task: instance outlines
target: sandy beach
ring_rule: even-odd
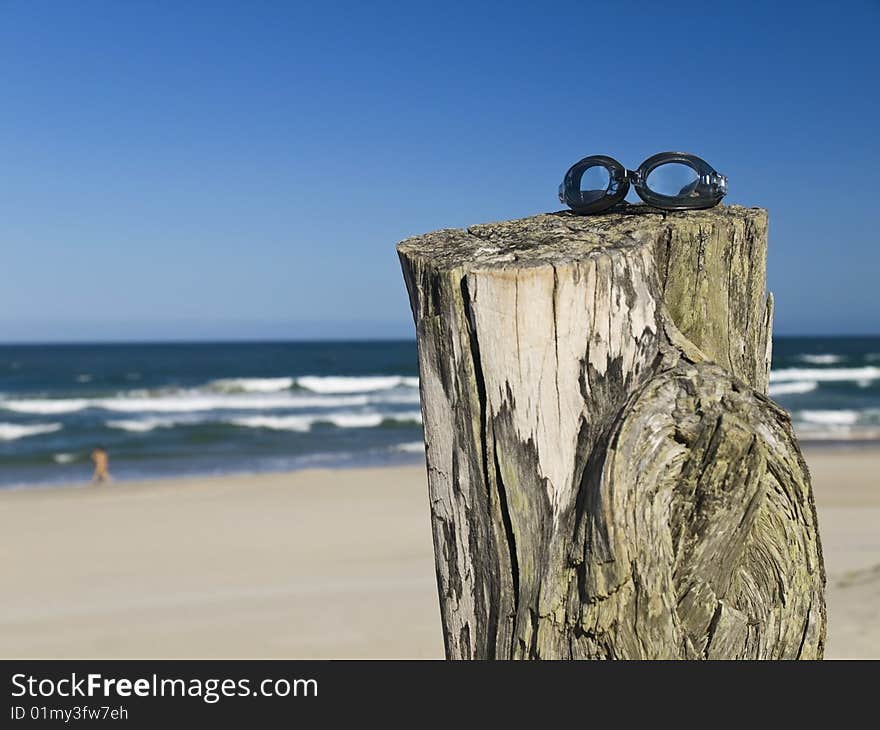
[[[0,657],[133,657],[438,658],[443,656],[423,466],[393,468],[309,471],[255,476],[231,476],[124,483],[103,487],[47,487],[0,492],[0,582],[4,587],[0,623]],[[880,656],[880,450],[807,449],[807,459],[812,470],[828,577],[828,658]]]

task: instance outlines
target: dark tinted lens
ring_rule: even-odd
[[[652,170],[647,177],[646,184],[649,189],[659,195],[674,197],[696,197],[699,178],[697,173],[693,168],[686,164],[678,162],[663,163]]]
[[[581,196],[581,200],[583,204],[591,203],[604,197],[610,183],[610,173],[608,169],[601,165],[594,165],[585,169],[581,176],[579,186]]]

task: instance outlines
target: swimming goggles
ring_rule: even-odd
[[[632,183],[640,198],[652,207],[668,210],[689,210],[710,208],[718,204],[727,192],[727,178],[716,171],[701,158],[683,152],[663,152],[648,158],[634,171],[628,170],[613,158],[600,155],[586,157],[573,165],[567,172],[559,190],[559,200],[579,214],[595,214],[606,210],[623,201]]]

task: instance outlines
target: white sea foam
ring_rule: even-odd
[[[73,453],[57,453],[52,456],[53,461],[59,464],[65,464],[74,462],[77,458],[77,455]]]
[[[289,406],[289,400],[284,397],[264,397],[259,395],[249,396],[244,395],[238,396],[209,395],[197,393],[181,393],[149,397],[128,397],[97,399],[91,402],[92,407],[114,412],[127,413],[153,412],[158,413],[180,413],[228,409],[233,410],[268,409]]]
[[[425,453],[425,444],[421,441],[417,441],[415,442],[409,442],[396,445],[394,450],[407,453]]]
[[[370,403],[381,404],[418,404],[420,400],[419,390],[415,389],[407,389],[388,391],[382,391],[371,394],[367,397]]]
[[[829,365],[837,363],[843,360],[842,356],[830,353],[825,353],[821,354],[800,354],[797,359],[811,364],[824,365]]]
[[[313,422],[313,418],[308,416],[297,416],[256,416],[231,419],[227,422],[241,427],[252,428],[262,428],[274,430],[284,430],[304,432],[309,431]]]
[[[234,378],[213,380],[201,388],[175,390],[171,389],[151,390],[142,389],[120,392],[116,397],[82,398],[38,398],[0,399],[0,409],[21,413],[41,415],[67,414],[90,409],[98,409],[120,413],[181,413],[220,410],[261,410],[358,407],[370,404],[419,403],[418,377],[396,376],[332,377],[317,376],[266,378]],[[291,390],[296,384],[310,392]]]
[[[0,423],[0,440],[13,440],[43,434],[56,432],[62,428],[62,423],[32,424],[24,424]]]
[[[418,377],[401,376],[395,375],[393,376],[301,376],[296,379],[296,383],[302,388],[318,393],[326,394],[359,393],[388,390],[400,387],[418,388]]]
[[[141,420],[108,420],[105,424],[107,427],[135,433],[142,433],[149,432],[158,428],[172,428],[178,425],[182,425],[189,422],[172,419],[143,419]]]
[[[295,384],[295,379],[291,377],[278,377],[274,378],[236,378],[220,379],[212,381],[207,386],[208,390],[227,393],[269,393],[288,390]]]
[[[15,412],[22,413],[46,415],[72,413],[88,407],[89,401],[82,399],[24,399],[22,400],[8,400],[0,402],[0,408]]]
[[[352,407],[385,400],[380,396],[357,395],[339,396],[327,396],[293,393],[212,394],[198,391],[151,393],[147,391],[134,391],[112,398],[80,399],[29,399],[0,401],[0,408],[15,412],[40,415],[72,413],[90,408],[122,413],[180,413],[219,410],[256,410]]]
[[[331,398],[292,394],[208,395],[195,393],[148,398],[129,398],[109,399],[94,401],[94,407],[111,411],[131,413],[138,412],[152,412],[175,413],[218,410],[264,410],[298,408],[330,408],[366,405],[369,399],[365,396],[355,396]]]
[[[386,419],[382,414],[376,413],[338,413],[340,414],[329,415],[318,417],[315,422],[325,422],[330,423],[339,428],[371,428],[379,426]]]
[[[421,411],[412,411],[414,412],[409,412],[386,415],[386,419],[389,420],[407,423],[415,423],[422,424],[422,415]]]
[[[872,381],[880,378],[880,367],[870,366],[853,368],[788,368],[771,371],[770,376],[770,382],[805,381],[832,382],[837,381]]]
[[[118,413],[188,413],[202,411],[259,411],[283,409],[318,408],[350,408],[372,404],[419,403],[418,391],[377,392],[328,395],[290,391],[271,393],[211,393],[197,390],[152,392],[145,390],[136,390],[121,394],[113,398],[35,398],[15,400],[0,400],[0,409],[22,413],[45,415],[72,413],[92,408]]]
[[[315,422],[328,422],[340,428],[369,428],[378,426],[387,421],[392,421],[404,423],[421,423],[421,415],[419,411],[403,413],[342,413],[315,416]]]
[[[293,415],[271,416],[253,416],[229,419],[227,422],[238,426],[250,428],[264,428],[274,430],[286,430],[304,432],[309,431],[316,423],[328,423],[340,428],[373,428],[379,426],[386,421],[421,423],[421,413],[417,412],[392,414],[372,413],[349,413],[343,412],[331,414]]]
[[[340,428],[361,428],[376,427],[387,421],[392,421],[404,423],[421,423],[421,412],[409,412],[407,413],[375,413],[349,414],[345,413],[316,416],[315,422],[328,422]]]
[[[93,377],[91,374],[81,374],[76,376],[76,382],[81,383],[87,383],[92,381]]]
[[[798,394],[811,392],[818,387],[818,382],[814,381],[792,381],[773,384],[769,385],[769,394],[772,396],[788,394]]]
[[[859,422],[860,415],[858,411],[848,410],[801,410],[796,413],[796,419],[808,423],[829,426],[847,426],[854,425]]]

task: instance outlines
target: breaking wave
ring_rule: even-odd
[[[63,426],[61,423],[35,424],[24,424],[0,423],[0,440],[9,441],[44,434],[52,433],[61,430]]]
[[[260,410],[351,407],[382,403],[418,403],[418,392],[382,395],[359,394],[331,396],[314,395],[292,392],[273,394],[256,393],[250,394],[210,394],[194,391],[175,393],[164,392],[160,394],[130,393],[118,397],[87,399],[38,399],[0,400],[0,409],[25,414],[45,415],[66,414],[93,409],[124,413],[178,413],[221,410]]]
[[[396,414],[364,413],[342,413],[321,415],[267,416],[256,416],[231,419],[227,422],[240,427],[307,432],[317,423],[327,423],[339,428],[375,428],[387,422],[412,423],[421,423],[421,414],[417,412]]]
[[[814,391],[820,385],[815,381],[790,381],[792,382],[771,383],[769,387],[769,394],[772,396],[792,394],[800,394]]]
[[[396,376],[351,377],[337,376],[316,376],[269,378],[231,378],[214,380],[198,388],[185,389],[131,390],[110,396],[65,398],[61,397],[0,399],[0,409],[22,414],[43,415],[69,414],[92,409],[123,413],[180,413],[206,411],[233,411],[355,407],[373,404],[411,404],[419,402],[418,377]]]
[[[417,441],[415,442],[409,442],[398,444],[395,448],[395,450],[406,453],[416,453],[425,454],[425,444],[421,441]]]
[[[797,359],[807,363],[819,365],[829,365],[841,362],[844,358],[842,356],[830,353],[824,353],[822,354],[802,354],[796,357]]]
[[[294,386],[296,380],[292,377],[278,377],[276,378],[232,378],[215,380],[208,383],[205,389],[223,393],[268,393],[289,390]]]
[[[360,393],[389,390],[400,387],[413,388],[419,388],[419,377],[392,375],[394,376],[301,376],[296,379],[296,384],[304,389],[323,394]]]
[[[827,382],[841,382],[845,381],[858,382],[869,382],[880,378],[880,367],[872,366],[865,366],[852,368],[787,368],[771,371],[770,376],[770,382],[806,381]]]
[[[859,413],[851,410],[802,410],[797,413],[797,419],[803,422],[822,425],[833,425],[844,426],[855,425],[859,420]]]

